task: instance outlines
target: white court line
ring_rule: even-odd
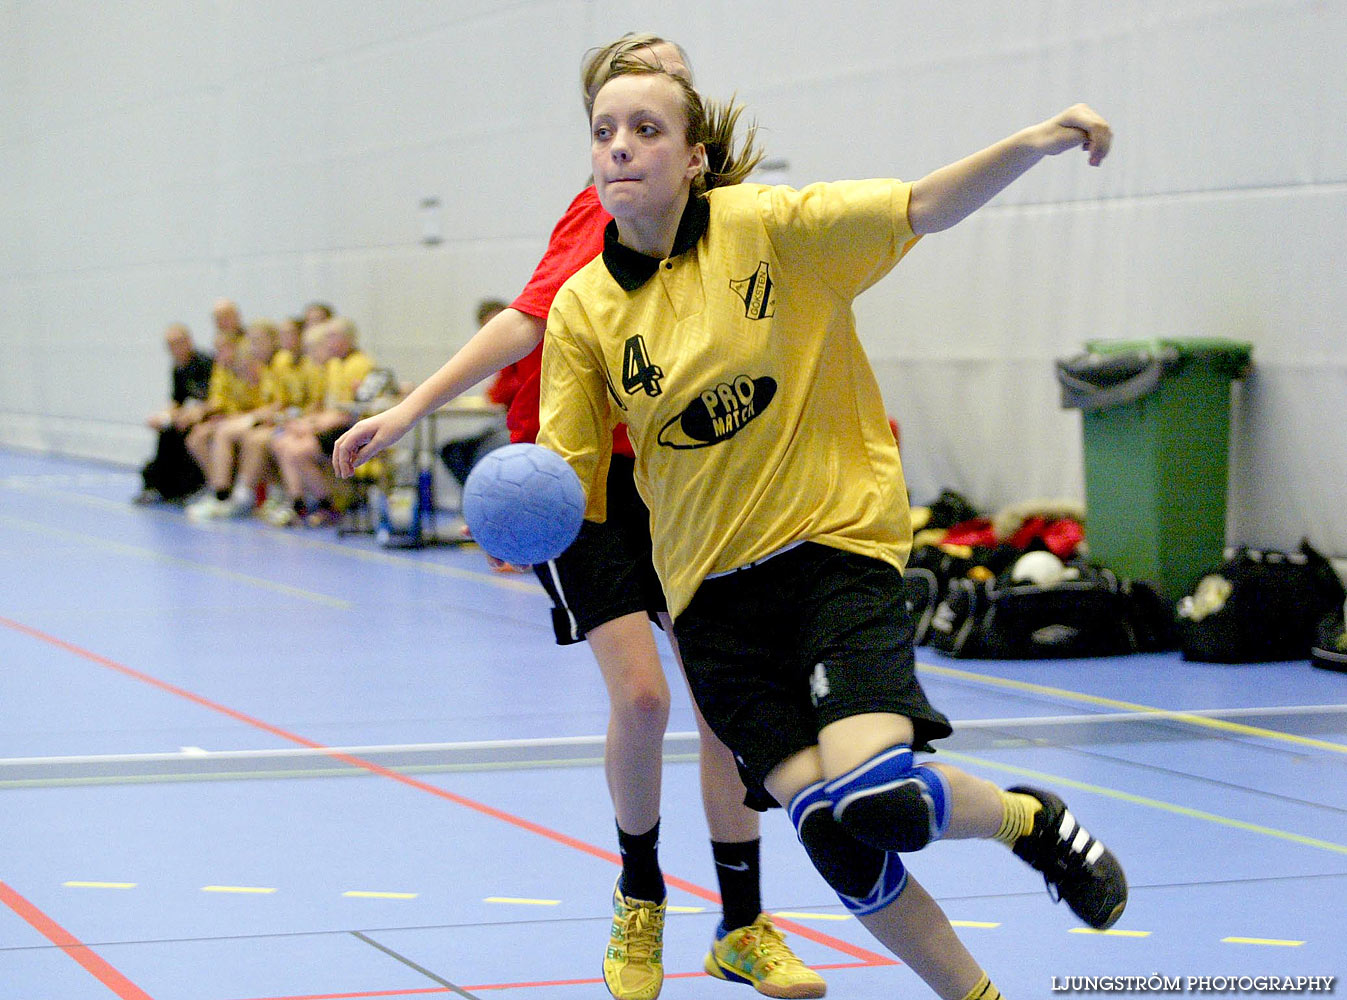
[[[358,746],[311,748],[307,747],[210,751],[196,746],[175,752],[99,755],[51,756],[14,758],[0,758],[0,767],[39,764],[150,763],[201,759],[228,760],[309,757],[329,757],[340,754],[358,757],[373,754],[444,752],[449,750],[470,751],[507,750],[554,747],[603,747],[605,736],[591,736],[409,744],[385,744]],[[666,734],[666,738],[697,738],[696,732]]]
[[[0,768],[39,765],[129,764],[162,763],[209,759],[214,761],[284,759],[341,755],[364,757],[372,755],[510,751],[558,748],[601,750],[605,742],[603,734],[586,736],[378,745],[220,750],[211,750],[193,746],[173,752],[151,753],[0,758]],[[1307,716],[1347,712],[1347,704],[1306,705],[1257,708],[1162,710],[1146,712],[1095,713],[1070,715],[953,720],[954,730],[1017,728],[1123,722],[1153,722],[1170,717],[1198,716],[1209,717],[1272,715],[1296,715]],[[699,735],[694,731],[665,733],[665,742],[682,745],[695,744]]]
[[[956,721],[951,723],[955,729],[1017,727],[1039,725],[1070,725],[1084,723],[1151,721],[1197,716],[1206,718],[1243,717],[1267,715],[1311,715],[1347,712],[1347,703],[1306,706],[1280,706],[1216,709],[1157,709],[1145,711],[1106,713],[1088,713],[1077,715],[1041,716]]]

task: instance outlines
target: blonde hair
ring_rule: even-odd
[[[705,170],[692,183],[691,194],[697,196],[711,189],[744,182],[766,154],[757,146],[757,123],[750,121],[741,140],[736,133],[744,109],[733,96],[727,101],[703,100],[690,81],[663,69],[657,62],[628,50],[612,56],[596,86],[594,94],[611,80],[624,75],[662,75],[673,81],[679,91],[686,121],[685,138],[688,145],[703,144],[706,152]]]
[[[628,32],[616,40],[600,47],[593,48],[586,53],[581,65],[581,93],[587,117],[592,113],[592,106],[596,94],[612,75],[612,67],[620,58],[633,56],[635,52],[663,44],[671,45],[676,48],[691,77],[691,64],[686,52],[681,45],[650,33]],[[641,60],[654,69],[663,70],[657,59],[650,57]]]
[[[320,349],[326,337],[326,321],[311,324],[301,330],[301,350],[306,354],[311,355]]]
[[[712,188],[737,184],[745,181],[766,155],[757,144],[757,123],[751,120],[747,126],[742,140],[736,150],[736,130],[744,109],[732,95],[728,102],[706,101],[702,123],[702,142],[707,150],[707,168],[703,175],[700,187],[694,182],[693,193],[699,194]]]

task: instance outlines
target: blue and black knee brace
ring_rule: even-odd
[[[826,794],[824,782],[820,781],[803,789],[791,800],[787,811],[814,866],[851,912],[860,916],[880,911],[900,895],[907,883],[906,870],[896,853],[884,851],[858,840],[843,828],[833,817],[833,803]]]
[[[856,839],[884,851],[910,852],[920,850],[944,834],[949,821],[950,797],[947,781],[938,769],[923,765],[914,767],[912,749],[906,745],[897,745],[876,755],[846,774],[827,783],[824,794],[834,803],[833,816],[840,825]]]

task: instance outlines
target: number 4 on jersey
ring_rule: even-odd
[[[639,387],[649,396],[658,396],[662,391],[660,382],[664,376],[662,369],[650,362],[642,335],[637,335],[626,339],[624,350],[622,386],[628,394],[634,394]]]

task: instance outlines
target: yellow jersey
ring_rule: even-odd
[[[890,270],[917,241],[906,216],[911,185],[894,179],[811,185],[802,189],[745,184],[719,188],[688,202],[670,258],[660,261],[621,246],[610,223],[603,253],[562,285],[549,316],[543,352],[540,443],[558,452],[575,468],[588,494],[587,518],[603,521],[612,427],[626,422],[636,456],[635,485],[650,508],[654,563],[674,617],[685,608],[703,579],[756,562],[796,542],[809,540],[904,566],[912,545],[907,490],[881,392],[855,330],[851,301]]]
[[[294,366],[294,355],[288,350],[278,349],[272,356],[267,365],[263,368],[260,386],[260,393],[263,404],[283,408],[288,405],[287,381]]]
[[[374,361],[370,356],[358,350],[353,350],[345,358],[331,358],[326,363],[324,372],[325,390],[325,405],[330,408],[339,407],[354,402],[356,389],[365,377],[374,368]]]
[[[216,364],[213,368],[208,392],[207,405],[210,410],[229,416],[237,415],[259,407],[262,401],[261,386],[252,384],[240,377],[229,366]]]

